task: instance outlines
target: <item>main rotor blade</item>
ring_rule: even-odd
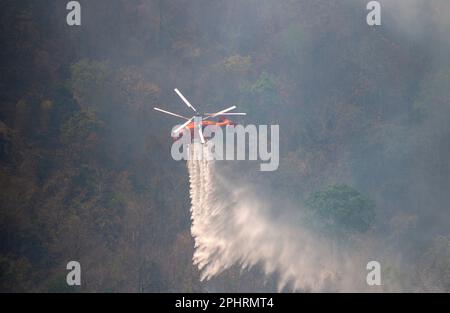
[[[189,119],[187,119],[189,120],[174,130],[173,133],[177,133],[184,128],[191,122],[194,117],[193,117]]]
[[[202,128],[200,124],[198,127],[197,127],[201,142],[203,144],[205,143],[205,139],[202,133]]]
[[[170,112],[156,107],[154,107],[154,110],[159,111],[163,113],[164,113],[178,117],[186,120],[190,119],[181,115]]]
[[[221,115],[225,113],[235,109],[236,107],[237,106],[233,106],[228,108],[213,114],[208,116],[209,117],[204,118],[204,120],[207,119],[215,117],[219,115]]]
[[[187,106],[191,108],[194,112],[198,112],[197,111],[189,102],[177,88],[174,89],[174,90]]]
[[[238,112],[234,113],[235,112],[231,113],[224,113],[218,114],[215,116],[222,115],[247,115],[247,113],[236,113]],[[209,113],[205,113],[205,115],[210,116],[214,115],[215,114]]]

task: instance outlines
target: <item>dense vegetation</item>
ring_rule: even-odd
[[[450,127],[450,52],[448,40],[442,40],[450,25],[437,19],[439,10],[449,5],[439,0],[423,15],[420,36],[411,35],[395,25],[396,11],[384,13],[384,27],[370,28],[365,23],[365,2],[329,0],[267,1],[108,0],[82,1],[82,27],[67,27],[65,1],[5,0],[0,5],[0,102],[0,291],[66,291],[65,266],[70,259],[83,263],[83,284],[78,291],[200,291],[205,290],[192,263],[193,241],[190,235],[188,184],[184,164],[171,160],[169,136],[172,121],[151,112],[155,105],[179,112],[183,109],[172,88],[189,91],[189,97],[206,111],[234,102],[248,114],[245,123],[281,124],[281,158],[279,171],[264,176],[275,192],[309,208],[316,219],[341,236],[370,230],[385,233],[393,249],[402,246],[417,276],[417,285],[426,290],[449,290]],[[222,276],[224,290],[238,290],[243,281],[233,268]],[[263,289],[263,279],[250,281],[252,290]]]
[[[346,185],[333,185],[323,191],[315,192],[307,199],[306,204],[311,215],[310,219],[312,222],[321,223],[319,229],[327,231],[330,235],[344,238],[352,233],[366,232],[372,226],[374,218],[374,204],[372,200],[364,196],[357,191]]]

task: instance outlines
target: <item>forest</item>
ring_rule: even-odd
[[[256,170],[258,164],[239,166],[232,179],[260,184],[261,195],[288,200],[290,209],[303,211],[306,225],[328,238],[344,244],[371,236],[377,240],[381,259],[396,255],[396,261],[384,267],[385,291],[450,292],[450,2],[443,0],[382,1],[382,26],[366,25],[366,0],[211,0],[81,0],[82,23],[79,27],[66,25],[66,1],[22,0],[2,0],[0,8],[0,292],[252,292],[277,291],[276,277],[264,278],[258,266],[243,271],[237,263],[210,281],[201,281],[198,268],[193,264],[194,241],[191,235],[189,181],[185,164],[170,157],[172,120],[152,110],[156,106],[175,112],[186,110],[172,89],[179,88],[206,112],[233,104],[248,115],[237,119],[242,124],[280,124],[280,161],[278,171],[263,173]],[[75,259],[82,264],[82,286],[66,286],[66,263]]]

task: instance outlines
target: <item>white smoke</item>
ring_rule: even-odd
[[[259,264],[266,275],[276,274],[279,278],[278,286],[279,290],[288,287],[295,291],[349,291],[366,289],[366,265],[368,261],[366,251],[369,244],[364,245],[366,249],[359,248],[358,252],[349,248],[342,250],[330,241],[313,234],[292,223],[296,218],[273,217],[269,207],[265,205],[248,189],[227,182],[225,177],[215,170],[215,162],[208,160],[209,147],[195,144],[191,146],[191,159],[188,163],[190,187],[192,222],[191,232],[195,242],[193,261],[200,271],[202,280],[207,280],[219,274],[237,263],[244,269]],[[202,160],[194,160],[194,150],[202,152]]]

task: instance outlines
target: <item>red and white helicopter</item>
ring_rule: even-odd
[[[177,114],[155,107],[153,108],[160,112],[181,118],[187,121],[180,126],[175,129],[172,134],[173,139],[177,139],[181,135],[180,131],[186,128],[190,130],[192,138],[194,138],[194,132],[196,129],[201,142],[203,145],[206,141],[203,132],[204,127],[211,125],[220,127],[230,125],[235,125],[235,123],[228,119],[223,116],[238,115],[246,115],[246,113],[242,113],[230,112],[236,108],[236,106],[232,106],[226,109],[220,111],[216,113],[204,113],[203,115],[199,114],[195,108],[183,95],[178,89],[173,89],[177,94],[187,106],[195,112],[195,115],[190,118]],[[207,119],[219,117],[219,121],[212,121]]]

